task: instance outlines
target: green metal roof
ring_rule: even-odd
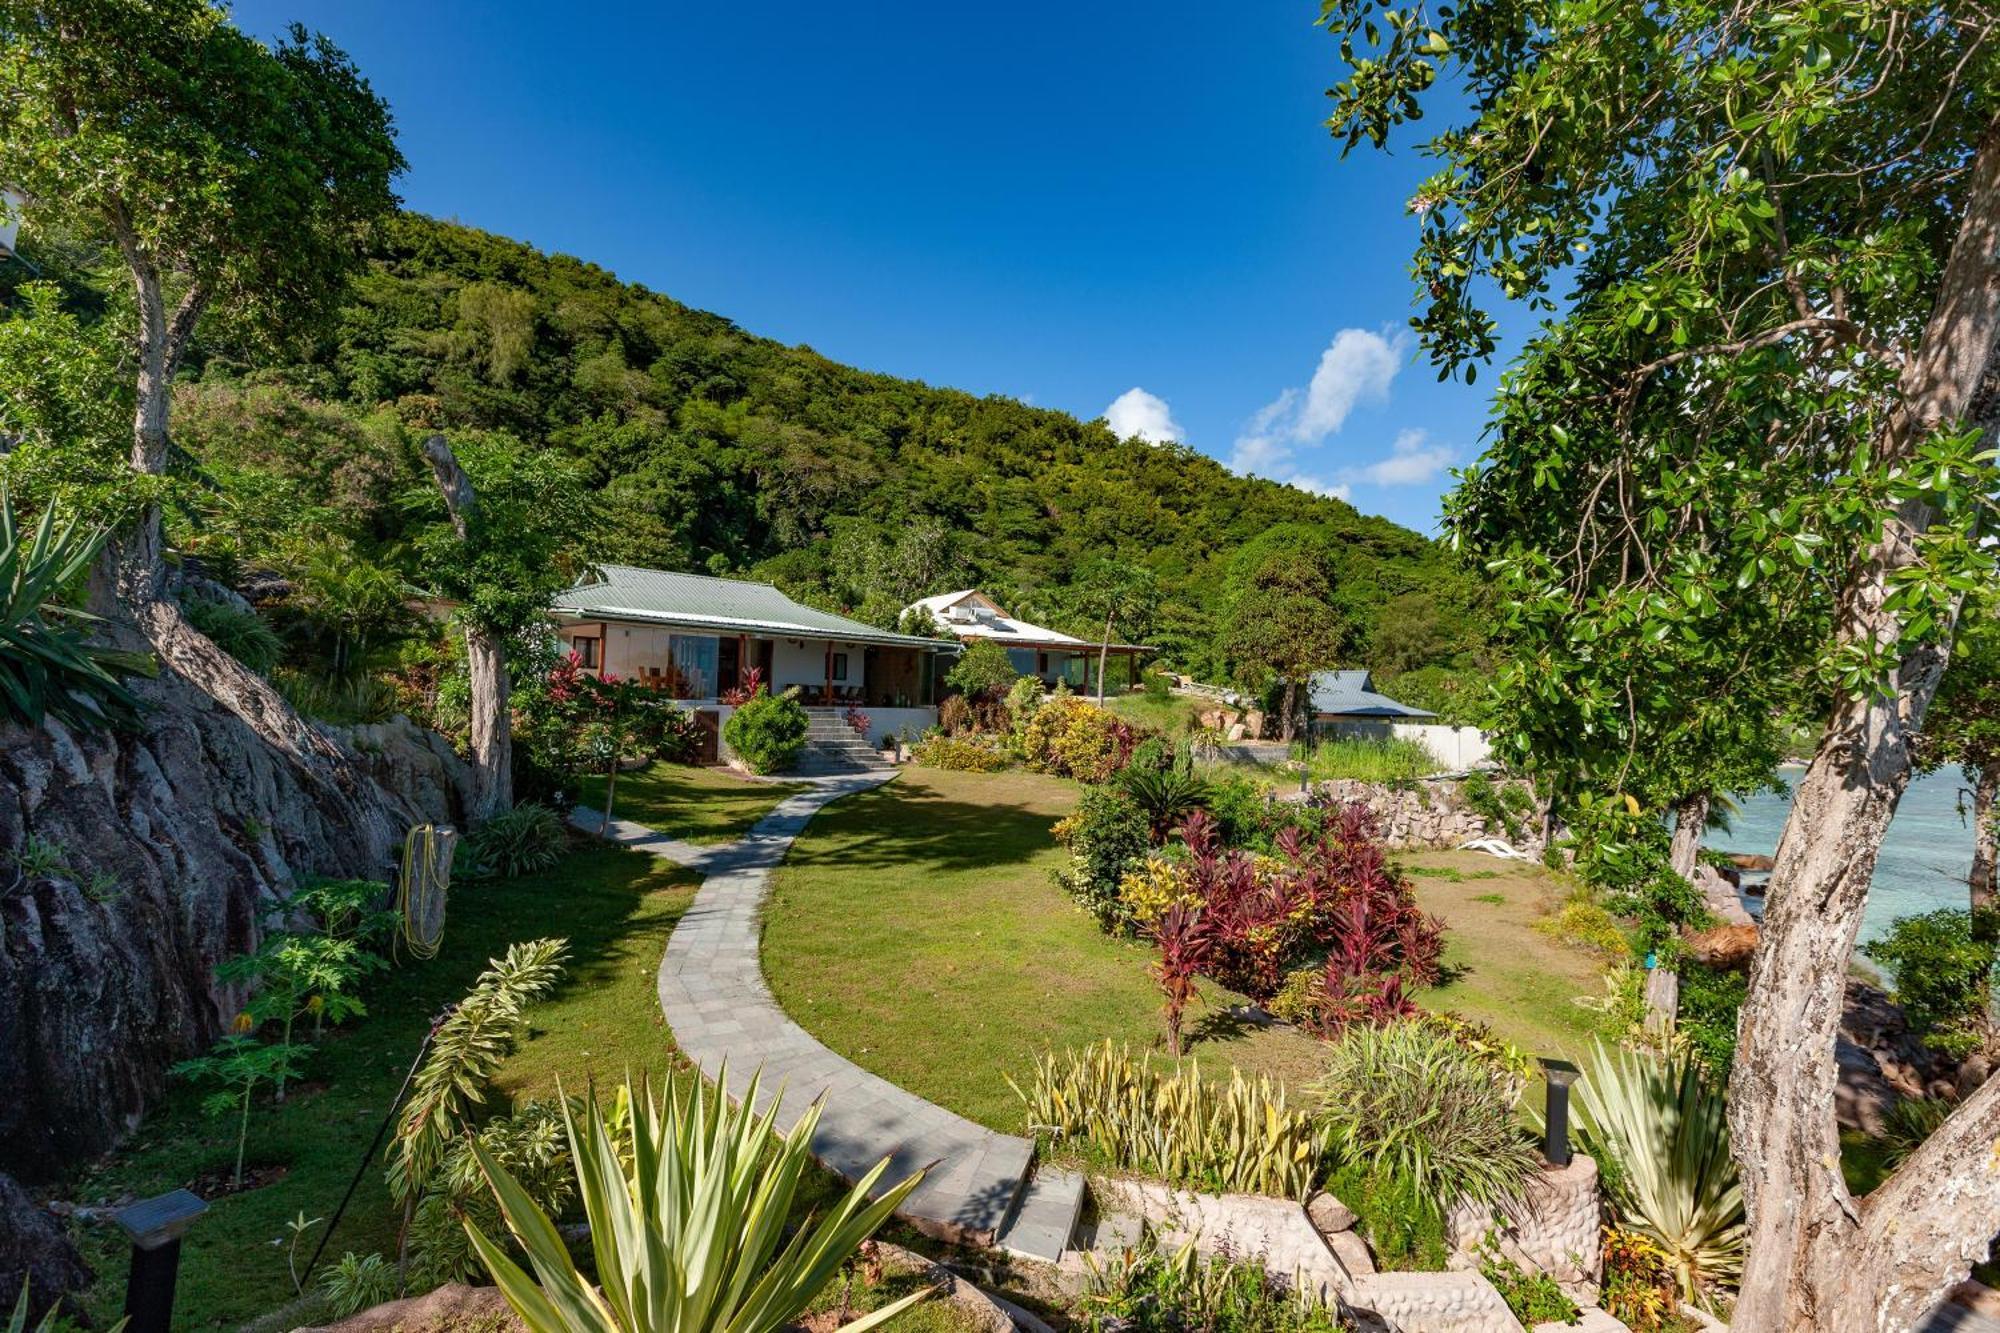
[[[752,582],[616,565],[598,566],[598,578],[582,582],[552,599],[552,611],[565,618],[639,621],[715,632],[804,637],[927,648],[937,651],[956,651],[955,642],[898,634],[798,603],[771,585]]]

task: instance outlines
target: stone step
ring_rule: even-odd
[[[1069,1246],[1081,1213],[1086,1181],[1082,1173],[1039,1165],[1016,1199],[1012,1209],[996,1240],[1000,1248],[1014,1254],[1054,1264]]]

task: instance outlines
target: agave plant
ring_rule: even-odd
[[[137,716],[139,701],[121,682],[120,674],[151,674],[151,659],[90,644],[87,631],[96,618],[57,601],[63,591],[78,584],[110,538],[108,529],[82,530],[73,518],[58,528],[53,509],[44,510],[31,535],[24,538],[16,523],[10,497],[0,491],[0,606],[0,714],[33,726],[50,716],[73,727],[98,728],[127,724]]]
[[[1606,1183],[1622,1225],[1654,1242],[1667,1256],[1686,1299],[1694,1299],[1702,1288],[1731,1283],[1741,1275],[1747,1241],[1743,1198],[1731,1147],[1724,1094],[1707,1080],[1699,1063],[1686,1053],[1666,1056],[1630,1049],[1608,1050],[1599,1042],[1576,1088],[1578,1133],[1587,1151],[1616,1169],[1606,1171]]]
[[[492,1188],[509,1229],[527,1254],[540,1285],[468,1219],[467,1234],[506,1299],[532,1333],[765,1333],[793,1323],[921,1180],[921,1171],[868,1200],[888,1167],[884,1158],[823,1219],[809,1219],[786,1240],[789,1213],[809,1163],[809,1145],[822,1109],[817,1102],[773,1148],[778,1096],[763,1116],[755,1114],[760,1079],[755,1079],[740,1105],[694,1081],[681,1091],[627,1088],[629,1131],[618,1133],[592,1098],[584,1105],[582,1125],[566,1112],[566,1126],[586,1214],[601,1292],[579,1274],[554,1224],[523,1188],[475,1138],[468,1143]],[[844,1325],[840,1333],[860,1333],[891,1318],[930,1293],[921,1290]]]

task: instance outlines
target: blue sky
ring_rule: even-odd
[[[781,8],[765,4],[537,5],[399,0],[252,0],[235,7],[239,23],[267,37],[295,18],[344,45],[394,108],[410,170],[399,186],[409,206],[591,260],[747,328],[870,369],[1111,419],[1124,432],[1172,436],[1244,470],[1346,495],[1360,508],[1430,531],[1450,466],[1476,455],[1489,385],[1438,384],[1403,331],[1411,310],[1407,263],[1416,228],[1402,206],[1426,168],[1416,153],[1340,155],[1322,125],[1338,56],[1311,3],[1024,3],[982,10],[932,3]]]

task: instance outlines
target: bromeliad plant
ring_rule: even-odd
[[[475,1139],[470,1145],[511,1232],[535,1270],[534,1280],[470,1219],[466,1232],[508,1303],[533,1333],[769,1333],[793,1323],[921,1181],[921,1171],[885,1189],[870,1202],[889,1165],[884,1158],[821,1219],[810,1220],[787,1238],[790,1208],[811,1166],[810,1143],[823,1107],[816,1102],[781,1139],[774,1134],[780,1095],[761,1116],[756,1113],[760,1079],[754,1078],[741,1104],[690,1079],[680,1090],[628,1089],[630,1132],[618,1132],[591,1098],[578,1119],[565,1115],[570,1149],[587,1218],[598,1286],[581,1276],[554,1224],[510,1172]],[[884,1323],[930,1293],[923,1289],[844,1325],[840,1333],[858,1333]]]
[[[1578,1137],[1593,1157],[1616,1168],[1606,1172],[1607,1187],[1621,1227],[1654,1243],[1664,1254],[1685,1299],[1695,1299],[1704,1289],[1735,1283],[1741,1276],[1746,1247],[1744,1200],[1732,1151],[1726,1101],[1720,1089],[1710,1084],[1697,1061],[1687,1054],[1664,1056],[1627,1048],[1609,1050],[1597,1043],[1575,1091]]]

